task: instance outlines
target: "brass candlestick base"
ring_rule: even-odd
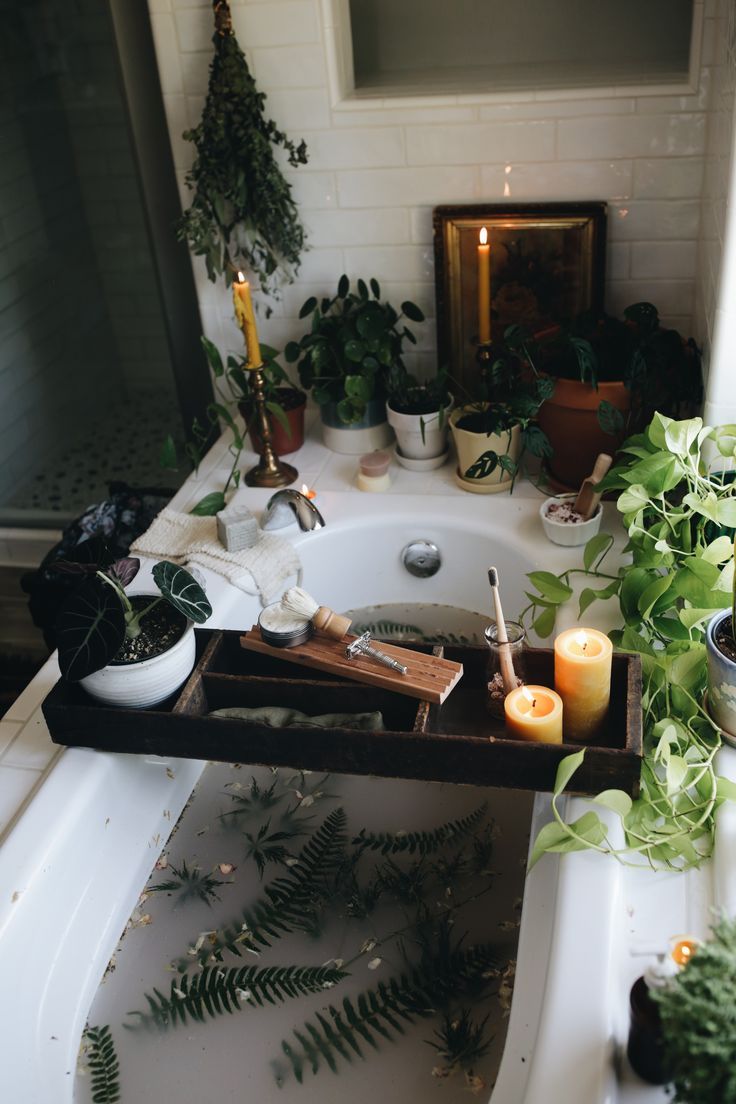
[[[298,471],[292,466],[281,461],[275,453],[271,441],[271,431],[267,416],[264,392],[264,379],[261,366],[250,370],[256,417],[262,442],[259,463],[244,475],[244,481],[247,486],[274,488],[288,485],[298,479]]]

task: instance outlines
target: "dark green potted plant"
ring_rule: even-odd
[[[402,347],[405,340],[415,344],[416,338],[403,322],[404,317],[417,323],[424,320],[423,312],[412,302],[403,302],[400,314],[387,302],[381,302],[379,283],[374,279],[369,280],[370,288],[361,278],[357,282],[357,292],[351,292],[349,278],[343,274],[338,283],[336,294],[318,301],[314,296],[306,300],[299,313],[300,318],[311,318],[310,330],[298,340],[286,344],[285,360],[298,364],[300,381],[320,406],[325,444],[334,451],[359,455],[390,443],[391,431],[386,420],[385,398],[387,381],[391,371],[403,367]]]
[[[183,568],[166,560],[155,564],[152,575],[160,594],[126,594],[126,589],[138,573],[140,560],[131,556],[114,561],[99,542],[90,540],[79,545],[77,560],[56,561],[54,569],[78,576],[79,584],[63,604],[57,619],[56,630],[61,676],[69,682],[79,682],[90,695],[102,702],[134,708],[147,708],[160,703],[183,684],[196,662],[193,623],[203,623],[213,611],[200,584]]]
[[[475,493],[493,493],[511,489],[524,452],[543,458],[549,455],[549,443],[536,421],[541,405],[551,395],[554,384],[548,377],[540,374],[535,366],[535,342],[519,326],[510,326],[505,332],[503,342],[485,347],[474,395],[453,410],[449,419],[458,456],[457,481],[462,488]]]
[[[689,961],[667,986],[651,993],[659,1008],[664,1048],[664,1062],[674,1089],[673,1104],[736,1104],[736,1067],[733,1062],[736,1051],[736,1020],[734,1016],[736,997],[736,920],[724,916],[714,925],[710,939],[698,946]]]
[[[547,465],[553,481],[569,489],[577,489],[584,478],[588,476],[600,451],[613,454],[627,435],[643,430],[656,411],[677,419],[692,415],[703,394],[699,350],[692,339],[685,341],[675,330],[662,327],[656,307],[645,301],[625,308],[623,320],[603,314],[584,313],[566,330],[557,328],[548,334],[538,335],[541,351],[540,365],[555,381],[554,392],[540,410],[539,421],[553,448]]]
[[[397,440],[396,459],[403,466],[414,469],[430,470],[444,463],[448,454],[447,435],[449,426],[448,418],[453,402],[448,386],[448,373],[441,368],[434,377],[421,381],[407,371],[403,365],[395,365],[389,372],[386,384],[388,421],[394,431]]]

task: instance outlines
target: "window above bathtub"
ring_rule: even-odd
[[[697,87],[704,0],[429,0],[323,0],[333,102],[347,106],[358,101],[447,96],[498,96],[528,99],[530,94],[600,90],[606,94],[686,93]]]

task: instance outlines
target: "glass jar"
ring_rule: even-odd
[[[488,712],[499,719],[504,719],[504,700],[506,695],[501,664],[501,652],[505,650],[507,655],[510,655],[517,686],[523,685],[526,681],[525,660],[525,647],[526,635],[525,630],[519,623],[506,620],[505,625],[509,644],[499,644],[497,637],[497,624],[489,625],[485,630],[485,638],[489,648],[487,667],[487,696],[486,701]]]

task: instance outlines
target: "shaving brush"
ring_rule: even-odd
[[[300,587],[296,586],[288,589],[282,596],[281,605],[282,609],[294,615],[311,621],[316,631],[334,639],[342,640],[349,630],[351,625],[351,620],[336,613],[328,607],[319,605],[311,595]]]

